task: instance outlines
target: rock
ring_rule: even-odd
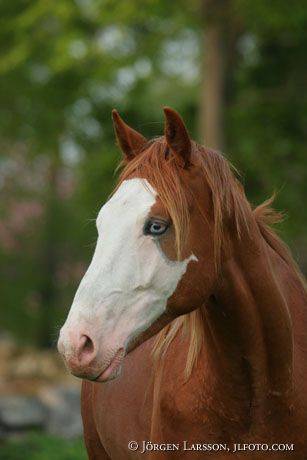
[[[70,387],[58,386],[56,387],[49,387],[42,390],[39,394],[39,398],[42,404],[46,407],[48,412],[46,422],[46,431],[51,434],[60,436],[68,439],[82,436],[83,430],[80,409],[80,387]]]
[[[7,431],[12,431],[25,430],[44,427],[46,419],[46,411],[41,403],[37,400],[33,398],[17,396],[7,396],[5,397],[0,397],[0,425]]]
[[[11,380],[22,379],[29,379],[34,378],[46,380],[56,380],[58,376],[66,372],[64,365],[58,353],[53,351],[41,351],[28,349],[23,352],[10,363],[8,375]]]
[[[38,350],[28,347],[18,347],[9,336],[5,336],[0,334],[0,440],[9,437],[22,436],[27,435],[29,431],[34,429],[45,430],[50,433],[67,438],[81,437],[83,432],[80,412],[80,396],[79,381],[68,373],[59,354],[54,350]]]
[[[15,357],[17,353],[17,347],[11,338],[0,335],[0,381],[4,381],[9,369],[9,364]]]

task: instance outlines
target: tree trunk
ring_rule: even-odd
[[[56,338],[54,335],[54,311],[58,298],[56,284],[56,272],[58,264],[58,245],[55,221],[57,217],[57,211],[59,204],[59,200],[57,188],[58,176],[60,169],[60,161],[58,155],[50,155],[51,161],[47,177],[45,210],[42,247],[41,260],[41,280],[40,291],[41,303],[40,318],[38,334],[38,345],[44,348],[49,348],[53,346]]]
[[[223,150],[225,146],[225,128],[224,123],[226,99],[226,89],[229,85],[231,78],[234,61],[235,50],[237,41],[241,29],[239,17],[236,18],[232,9],[233,5],[233,0],[202,0],[203,36],[203,48],[204,52],[203,65],[203,75],[200,99],[199,126],[199,130],[202,143],[212,148]]]

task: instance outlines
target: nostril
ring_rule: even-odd
[[[80,350],[80,354],[92,354],[94,351],[94,346],[93,342],[88,335],[83,335],[81,339]]]

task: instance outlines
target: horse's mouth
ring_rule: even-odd
[[[105,382],[109,380],[115,379],[119,374],[122,363],[125,356],[125,352],[124,348],[120,348],[116,353],[110,362],[104,370],[94,379],[92,379],[96,382]]]

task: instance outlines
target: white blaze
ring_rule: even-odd
[[[184,261],[170,261],[163,253],[158,242],[154,237],[143,234],[143,228],[152,207],[156,200],[156,192],[145,180],[134,178],[123,182],[111,199],[102,207],[97,218],[98,240],[92,261],[78,289],[66,322],[63,328],[85,327],[99,337],[99,349],[111,354],[120,347],[127,348],[131,340],[147,329],[165,311],[168,298],[171,296],[184,273],[190,260],[198,260],[192,255]]]

